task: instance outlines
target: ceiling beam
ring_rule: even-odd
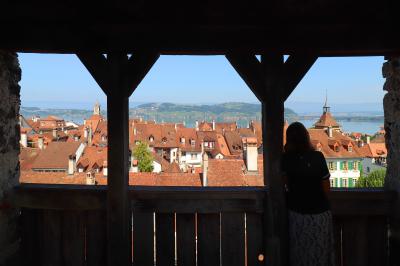
[[[303,78],[316,61],[318,57],[314,55],[304,54],[295,54],[289,56],[285,62],[283,68],[283,73],[284,71],[286,85],[284,87],[283,96],[285,102],[287,99]]]

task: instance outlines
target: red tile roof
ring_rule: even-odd
[[[325,112],[321,115],[320,119],[313,125],[317,128],[323,128],[331,126],[332,127],[340,127],[340,125],[339,125],[331,114],[330,112]]]
[[[50,142],[47,148],[42,151],[32,165],[32,169],[68,169],[68,164],[69,156],[74,154],[77,150],[81,143],[79,142]]]
[[[365,153],[364,149],[360,149],[354,141],[349,137],[338,131],[333,130],[331,139],[328,135],[326,129],[308,129],[309,135],[310,133],[311,142],[315,147],[319,143],[321,148],[321,152],[323,153],[326,158],[356,158],[365,157]],[[337,152],[335,149],[336,145],[339,148]],[[349,150],[348,146],[351,146],[352,151]]]
[[[92,170],[96,168],[102,168],[105,161],[107,161],[107,152],[108,148],[106,147],[101,147],[91,146],[89,147],[85,147],[85,148],[81,157],[77,163],[77,167],[81,167],[84,168],[84,171],[88,171]]]

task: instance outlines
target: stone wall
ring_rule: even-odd
[[[383,89],[387,91],[383,101],[385,121],[385,140],[388,153],[387,158],[387,169],[385,181],[385,187],[389,190],[396,190],[400,195],[400,57],[392,58],[383,64],[382,72],[383,76],[386,80]],[[397,199],[391,220],[391,237],[390,241],[392,262],[395,261],[399,261],[400,255],[396,249],[400,248],[400,201]],[[393,263],[390,265],[398,265]]]
[[[10,207],[8,200],[11,192],[11,188],[18,183],[19,175],[19,131],[18,118],[20,103],[20,87],[18,84],[21,78],[21,71],[18,60],[17,55],[11,52],[0,51],[0,265],[12,265],[19,246],[19,240],[17,232],[17,219],[18,211]]]

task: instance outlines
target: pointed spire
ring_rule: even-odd
[[[326,114],[324,113],[328,113],[330,112],[330,108],[327,103],[328,103],[328,94],[326,89],[326,93],[325,102],[323,108],[323,113]]]

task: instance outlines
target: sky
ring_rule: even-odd
[[[257,99],[223,56],[161,56],[130,98],[132,103],[162,102],[208,104],[227,102],[244,102],[257,103]],[[327,93],[330,106],[338,111],[381,111],[383,92],[382,88],[384,81],[381,74],[381,68],[384,61],[383,57],[349,57],[331,58],[319,58],[284,105],[298,112],[312,112],[315,108],[318,113]],[[97,100],[104,104],[107,98],[75,55],[33,54],[19,53],[19,59],[22,70],[21,91],[22,106],[88,108]]]

